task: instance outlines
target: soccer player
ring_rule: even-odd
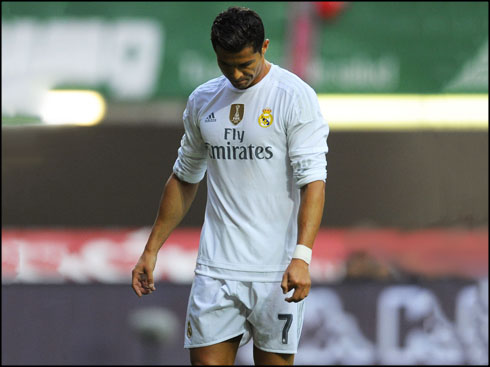
[[[312,249],[321,221],[324,204],[328,126],[322,116],[315,91],[298,77],[265,59],[270,40],[264,38],[264,26],[258,14],[248,8],[232,7],[217,16],[212,26],[211,41],[222,76],[211,80],[196,88],[189,97],[183,116],[185,130],[173,169],[164,189],[157,217],[144,250],[132,272],[132,287],[138,296],[150,294],[155,290],[153,275],[159,249],[187,212],[195,196],[198,185],[207,171],[207,205],[201,234],[196,267],[187,309],[184,347],[189,349],[192,365],[233,365],[238,347],[253,339],[255,364],[292,365],[297,351],[304,316],[304,301],[311,287],[309,271]]]

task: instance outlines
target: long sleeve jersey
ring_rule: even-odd
[[[326,180],[327,174],[326,166],[327,140],[329,128],[321,113],[317,96],[313,89],[291,72],[272,64],[271,69],[260,82],[246,89],[237,89],[223,76],[211,80],[196,88],[189,98],[183,116],[185,130],[173,169],[179,179],[192,183],[200,182],[207,172],[207,201],[204,222],[201,233],[197,260],[196,273],[203,274],[219,278],[247,281],[280,281],[285,270],[289,264],[296,244],[298,227],[297,220],[300,201],[300,187],[316,180]]]

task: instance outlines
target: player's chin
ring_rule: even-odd
[[[240,89],[245,89],[249,87],[251,83],[250,82],[249,80],[245,80],[241,81],[233,81],[232,84],[235,88]]]

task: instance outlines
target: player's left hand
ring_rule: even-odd
[[[286,270],[283,276],[281,284],[282,289],[284,294],[288,293],[291,289],[295,289],[291,297],[284,299],[288,302],[298,302],[302,300],[307,297],[310,290],[311,284],[311,280],[309,270],[309,265],[304,261],[300,259],[293,258],[290,264]]]

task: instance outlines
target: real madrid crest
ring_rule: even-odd
[[[258,122],[260,126],[266,128],[272,125],[273,121],[273,117],[271,113],[272,112],[271,109],[267,108],[265,109],[263,109],[263,113],[259,116]]]
[[[188,321],[187,328],[187,334],[188,338],[191,338],[192,334],[192,329],[190,321]]]

